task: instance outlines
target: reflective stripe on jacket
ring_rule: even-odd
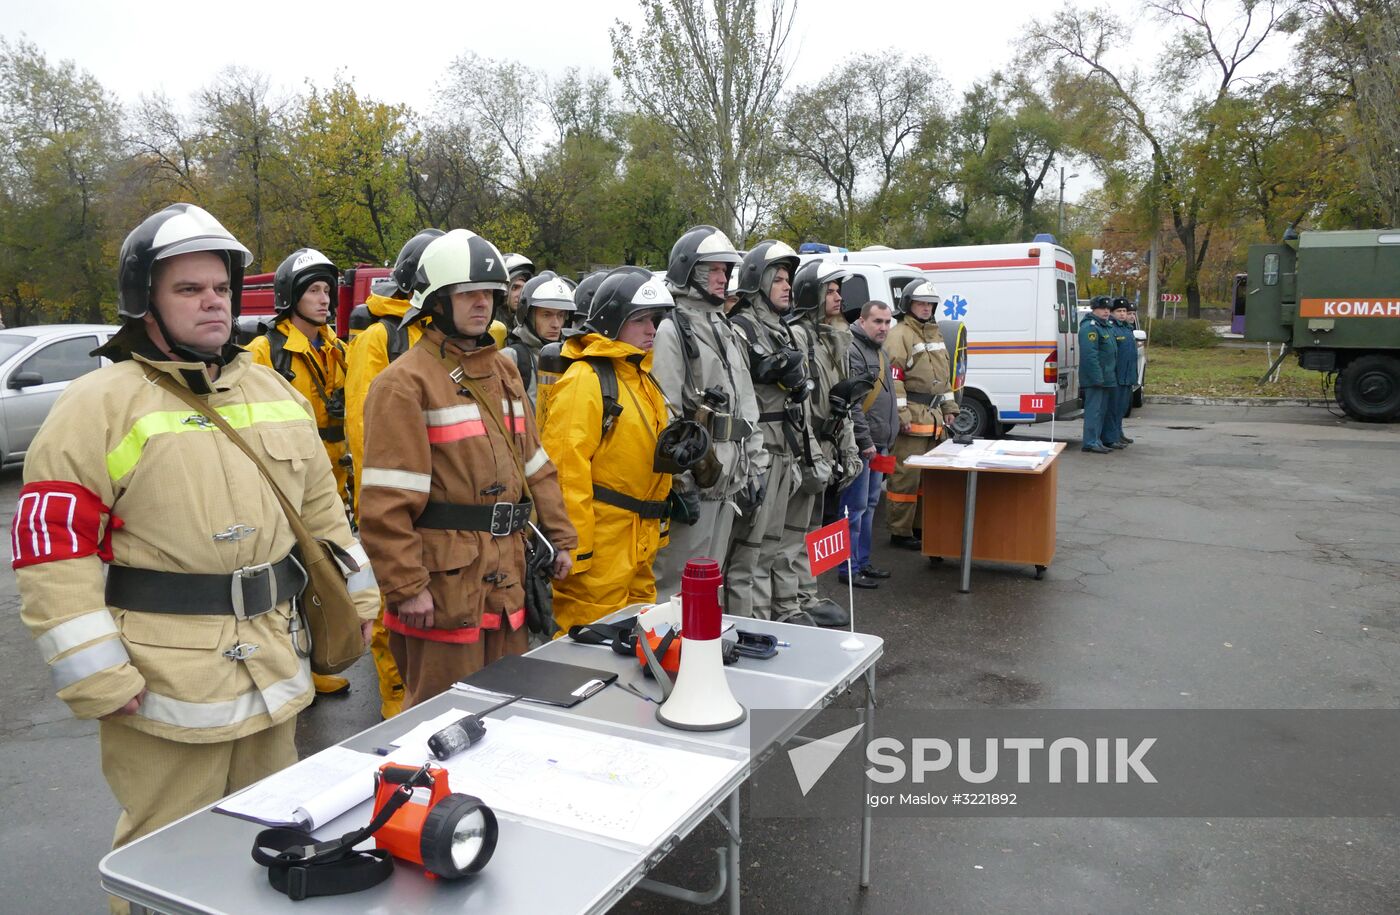
[[[382,372],[369,391],[365,409],[365,459],[361,495],[361,531],[386,601],[391,608],[428,588],[435,604],[434,628],[407,634],[439,641],[474,641],[479,629],[517,623],[523,605],[524,535],[519,532],[498,538],[485,531],[414,527],[429,501],[466,505],[520,502],[525,495],[515,452],[503,439],[495,424],[439,358],[445,337],[430,326],[412,349]],[[539,443],[531,411],[527,409],[521,379],[510,357],[491,347],[462,352],[449,343],[446,351],[467,377],[487,392],[511,433],[528,478],[540,526],[557,548],[572,550],[578,541],[565,511],[553,463]],[[388,613],[384,625],[394,629],[398,618]]]
[[[932,435],[944,416],[959,412],[955,400],[940,397],[951,392],[951,365],[941,333],[935,321],[921,322],[906,313],[890,331],[885,346],[894,369],[895,397],[901,423],[912,427],[909,434],[927,436]],[[925,395],[938,395],[939,409],[920,403],[909,397],[910,393]]]
[[[202,372],[202,366],[136,357],[92,372],[73,382],[56,403],[28,453],[25,466],[26,486],[61,480],[86,489],[123,523],[110,525],[112,560],[117,565],[171,572],[222,574],[284,558],[295,542],[282,510],[260,472],[240,449],[204,417],[144,377],[149,366],[185,383],[182,371]],[[242,621],[229,614],[168,614],[105,605],[103,562],[97,554],[27,565],[17,570],[23,617],[51,668],[59,695],[81,719],[109,714],[146,689],[137,714],[119,720],[137,730],[186,743],[218,742],[247,735],[290,718],[313,698],[309,669],[291,643],[292,610],[286,600],[270,612]],[[222,369],[208,400],[260,455],[313,533],[363,557],[352,536],[307,401],[277,374],[240,354]],[[366,563],[353,593],[362,618],[371,620],[377,611],[377,588]],[[20,512],[15,536],[39,537],[34,515]],[[252,646],[241,661],[225,656],[238,645]]]

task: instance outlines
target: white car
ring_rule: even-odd
[[[55,401],[71,381],[107,363],[105,358],[91,355],[92,351],[106,342],[120,327],[109,325],[74,325],[29,326],[0,330],[0,465],[22,463],[31,442]]]

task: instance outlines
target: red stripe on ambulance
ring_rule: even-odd
[[[1015,258],[1011,259],[917,263],[909,265],[918,269],[931,271],[936,270],[971,269],[988,269],[1026,267],[1032,267],[1040,265],[1038,258]]]

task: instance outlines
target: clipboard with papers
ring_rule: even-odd
[[[601,690],[618,678],[616,672],[551,661],[524,655],[502,657],[458,682],[456,688],[513,696],[566,708],[570,708]]]
[[[359,804],[374,794],[374,772],[386,761],[381,756],[356,751],[340,746],[333,746],[300,761],[225,799],[214,806],[214,810],[228,815],[274,827],[292,827],[314,830]]]

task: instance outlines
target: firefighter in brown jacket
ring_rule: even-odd
[[[909,457],[927,452],[938,444],[944,426],[959,410],[952,388],[951,364],[942,333],[933,317],[941,298],[935,286],[926,280],[916,280],[906,285],[900,296],[899,321],[889,334],[885,346],[891,362],[901,428],[893,449],[899,465],[887,486],[888,518],[891,545],[916,550],[921,549],[921,541],[913,530],[919,526],[920,471],[906,463]]]
[[[361,532],[388,607],[384,617],[391,648],[406,687],[405,709],[442,692],[459,679],[502,655],[523,653],[528,646],[524,606],[525,547],[532,513],[557,550],[552,571],[556,580],[567,576],[577,538],[567,516],[554,466],[540,445],[519,372],[488,335],[492,312],[504,302],[508,280],[500,252],[486,240],[460,228],[432,241],[422,253],[406,323],[425,315],[433,320],[416,345],[381,373],[371,385],[365,408],[365,459],[361,496]]]

